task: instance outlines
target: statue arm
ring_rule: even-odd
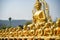
[[[46,16],[43,10],[42,10],[40,14],[42,15],[38,15],[43,17],[39,19],[42,19],[40,20],[46,19]]]

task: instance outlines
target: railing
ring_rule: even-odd
[[[0,37],[0,40],[60,40],[60,37],[58,36],[49,36],[51,37],[45,36],[41,36],[39,37]]]

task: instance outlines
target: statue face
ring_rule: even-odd
[[[40,10],[41,7],[40,4],[37,3],[35,7],[37,9],[35,10]]]

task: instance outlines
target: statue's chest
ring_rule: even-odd
[[[35,13],[34,16],[36,19],[43,18],[43,12],[41,11],[39,11]]]
[[[42,11],[38,11],[33,15],[35,16],[39,16],[39,15],[41,12]]]

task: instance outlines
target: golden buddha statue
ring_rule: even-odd
[[[16,29],[17,32],[21,30],[21,27],[17,26]]]
[[[20,31],[22,30],[18,31],[18,37],[21,37],[22,35],[22,31]]]
[[[51,24],[52,36],[54,36],[54,30],[56,26],[55,22],[50,22]]]
[[[5,34],[7,38],[9,33],[8,28],[6,28],[4,34],[5,32]]]
[[[13,32],[9,32],[9,37],[14,37],[12,36]]]
[[[25,24],[22,31],[22,35],[24,36],[28,36],[28,32],[27,27]]]
[[[3,38],[5,34],[5,32],[4,34],[5,30],[3,28],[1,32],[3,34],[1,34]]]
[[[34,35],[35,37],[35,30],[31,29],[30,31],[29,29],[29,36],[33,37]]]
[[[42,31],[43,33],[42,29],[37,29],[35,35],[36,36],[42,36]]]
[[[8,29],[8,37],[13,37],[14,36],[13,33],[14,35],[13,31],[14,33],[13,29],[15,28],[12,27]]]
[[[52,32],[51,28],[51,24],[50,23],[46,23],[45,26],[44,32],[44,36],[51,36]]]
[[[13,33],[15,31],[18,37],[21,37],[22,35],[22,31],[21,27],[18,26],[12,30],[14,30]]]
[[[43,9],[42,11],[41,8],[42,4],[38,1],[40,0],[36,0],[35,7],[34,7],[36,10],[37,11],[32,13],[34,13],[33,16],[33,22],[35,23],[39,23],[37,24],[41,23],[43,23],[41,24],[45,23],[46,19],[46,16]]]
[[[28,35],[32,37],[35,35],[35,24],[31,23],[33,24],[31,24],[26,27],[30,28],[28,30]]]
[[[36,25],[35,28],[35,36],[42,36],[42,31],[43,33],[42,29],[43,25],[42,27],[42,23],[41,25]]]
[[[60,36],[60,18],[58,18],[56,22],[56,26],[57,26],[54,30],[55,33],[53,33],[57,36]]]

